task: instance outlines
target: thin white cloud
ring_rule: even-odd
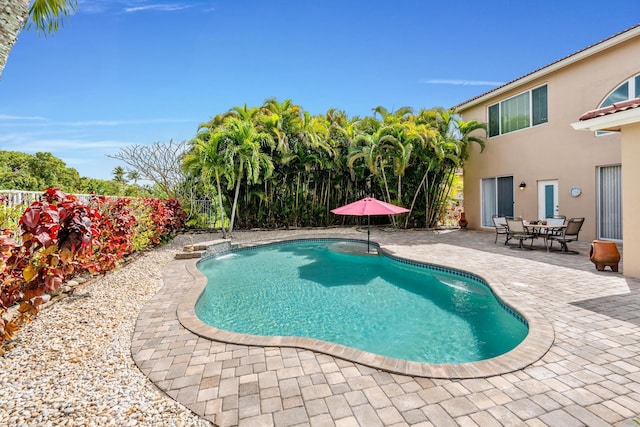
[[[108,4],[102,1],[98,0],[79,0],[78,2],[77,13],[87,13],[92,14],[104,12],[108,8]]]
[[[423,80],[420,80],[420,83],[427,84],[455,85],[470,86],[499,86],[505,83],[504,82],[490,81],[477,80],[449,79],[427,79]]]
[[[123,147],[135,144],[134,142],[128,141],[104,140],[98,140],[59,138],[50,138],[48,139],[33,137],[33,135],[13,134],[0,136],[0,149],[7,151],[17,151],[34,153],[37,152],[64,152],[70,150],[75,152],[82,151],[91,151],[108,149],[111,150],[116,150]]]
[[[52,123],[58,126],[65,127],[90,127],[88,126],[94,127],[99,126],[108,127],[121,126],[125,124],[126,122],[115,120],[91,120],[87,121],[70,121],[68,122],[64,121]]]
[[[146,5],[130,7],[127,7],[123,10],[128,13],[134,12],[151,11],[169,11],[167,12],[183,10],[192,7],[188,5],[176,4],[149,4],[151,5]]]
[[[36,116],[19,116],[3,114],[0,114],[0,120],[5,121],[44,121],[48,119],[42,117]]]
[[[161,0],[152,2],[144,0],[79,0],[79,4],[77,9],[78,13],[85,13],[92,14],[103,13],[111,11],[130,13],[150,11],[154,11],[169,12],[178,11],[197,6],[202,2],[181,2],[163,3]]]

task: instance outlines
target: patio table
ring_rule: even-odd
[[[525,220],[523,222],[526,229],[537,237],[542,237],[544,242],[545,247],[549,252],[549,248],[547,242],[547,237],[554,232],[566,228],[566,225],[550,224],[543,224],[539,221],[529,221]]]

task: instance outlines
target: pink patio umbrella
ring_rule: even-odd
[[[367,252],[369,252],[370,230],[370,215],[394,215],[409,212],[408,209],[384,202],[370,197],[368,197],[332,210],[331,212],[338,215],[367,216],[368,221],[367,222],[368,227],[367,232]]]

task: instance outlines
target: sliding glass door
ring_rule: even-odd
[[[614,166],[598,167],[598,239],[622,241],[622,184],[621,165],[612,165]]]
[[[492,215],[507,216],[513,216],[514,208],[514,197],[513,176],[504,176],[502,177],[495,177],[482,179],[481,186],[482,208],[482,226],[489,227],[493,227]]]

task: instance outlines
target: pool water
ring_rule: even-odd
[[[384,256],[366,255],[366,243],[327,241],[292,241],[233,252],[205,259],[198,263],[198,268],[209,280],[194,309],[200,320],[219,329],[245,334],[269,336],[294,336],[314,338],[393,358],[426,363],[461,363],[487,359],[510,351],[524,339],[528,331],[524,322],[505,310],[484,283],[441,269],[406,264]]]

